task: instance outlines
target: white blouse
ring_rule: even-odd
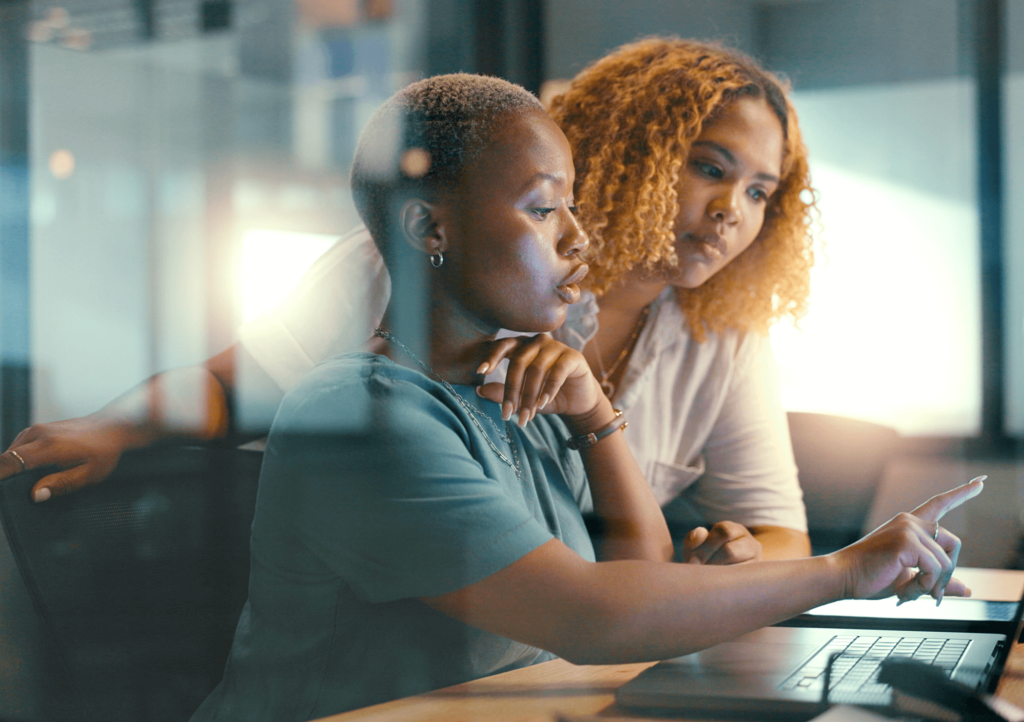
[[[701,344],[692,339],[670,287],[655,302],[612,402],[628,416],[626,440],[668,517],[681,523],[710,524],[728,519],[748,526],[781,526],[806,532],[806,519],[785,414],[781,404],[776,364],[767,337],[735,331],[712,333]],[[360,227],[334,244],[310,269],[282,303],[239,328],[239,341],[283,390],[288,390],[312,367],[326,358],[362,347],[382,317],[390,295],[390,280],[368,232]],[[556,337],[579,350],[596,333],[598,305],[592,294],[573,306]]]

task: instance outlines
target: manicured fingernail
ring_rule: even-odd
[[[550,401],[550,395],[546,393],[541,396],[538,407],[541,409],[546,408],[546,407]]]
[[[480,366],[477,370],[477,374],[487,374],[489,370],[489,363],[485,362],[480,365]]]
[[[34,492],[33,498],[34,502],[43,502],[47,500],[51,497],[51,493],[50,489],[44,487]]]
[[[936,607],[939,607],[941,603],[944,596],[944,589],[943,589],[939,591],[936,601]]]
[[[502,417],[504,421],[508,421],[511,417],[513,410],[513,404],[509,401],[505,401],[502,405]]]
[[[475,389],[477,395],[479,396],[483,396],[482,391],[483,386],[477,386]]]
[[[908,600],[904,599],[899,599],[897,602],[896,606],[898,607],[905,603]]]

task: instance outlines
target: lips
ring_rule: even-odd
[[[727,251],[727,245],[724,239],[717,234],[698,234],[688,233],[684,238],[690,242],[697,248],[698,252],[710,261],[714,261],[719,260],[725,256]]]
[[[578,284],[585,278],[589,271],[589,266],[585,263],[580,263],[555,289],[556,293],[568,304],[573,304],[579,301],[581,292]]]

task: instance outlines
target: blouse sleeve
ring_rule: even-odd
[[[238,334],[239,341],[262,368],[283,390],[289,390],[310,369],[324,359],[342,353],[361,349],[382,317],[390,295],[390,279],[369,232],[361,226],[338,241],[313,263],[296,286],[281,303],[240,327]]]
[[[462,588],[493,574],[554,537],[506,487],[487,477],[470,452],[468,434],[451,409],[424,389],[408,382],[371,378],[362,383],[312,389],[306,381],[286,399],[269,439],[260,486],[254,537],[263,523],[300,538],[302,544],[349,584],[359,597],[374,603],[436,595]],[[322,435],[304,433],[313,428],[328,428],[330,419],[359,408],[383,411],[391,421],[378,431],[366,434]]]
[[[777,367],[769,339],[754,333],[747,333],[737,351],[736,366],[724,403],[704,448],[706,472],[687,494],[688,500],[709,523],[726,520],[736,521],[747,526],[778,526],[807,531],[806,516],[789,434],[786,415],[782,407]]]

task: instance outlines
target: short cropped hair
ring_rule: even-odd
[[[816,198],[811,185],[807,152],[803,144],[795,110],[787,98],[786,85],[743,53],[716,44],[669,37],[653,37],[623,46],[579,72],[566,92],[552,100],[551,115],[569,139],[576,170],[575,197],[580,209],[580,220],[590,239],[588,284],[599,297],[637,268],[652,271],[677,264],[673,227],[678,210],[677,190],[692,143],[726,106],[740,97],[763,98],[780,121],[785,136],[780,184],[767,205],[763,227],[754,244],[697,289],[678,289],[676,295],[694,338],[704,340],[706,332],[730,328],[766,332],[771,324],[786,316],[797,319],[806,314],[814,256],[811,230]]]
[[[465,169],[490,143],[496,130],[509,119],[533,111],[545,112],[539,100],[522,87],[498,78],[460,73],[435,76],[410,84],[388,99],[371,117],[360,137],[351,172],[351,186],[357,210],[370,232],[389,267],[395,252],[390,243],[390,217],[405,199],[418,196],[433,203],[458,184]]]

